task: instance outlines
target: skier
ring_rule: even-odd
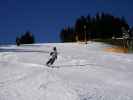
[[[47,62],[46,65],[49,66],[53,64],[57,58],[57,51],[56,47],[53,47],[53,50],[50,54],[50,58]]]

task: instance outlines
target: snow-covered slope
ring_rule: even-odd
[[[112,53],[103,51],[104,48],[111,47],[108,45],[101,43],[90,42],[86,45],[85,44],[73,43],[53,43],[45,44],[23,45],[17,48],[15,45],[3,46],[0,47],[0,100],[133,100],[133,54]],[[56,46],[59,53],[57,61],[53,64],[54,68],[50,68],[44,65],[49,58],[49,53],[53,46]]]

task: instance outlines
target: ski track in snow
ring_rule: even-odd
[[[132,100],[133,98],[133,58],[132,54],[109,53],[103,51],[103,48],[110,47],[109,45],[98,43],[93,42],[86,45],[82,44],[74,43],[58,44],[54,43],[48,44],[22,45],[24,46],[17,47],[13,45],[9,46],[0,47],[0,62],[0,100]],[[52,68],[45,66],[45,62],[48,60],[49,52],[53,46],[57,46],[58,52],[59,50],[59,55],[57,60],[53,66],[55,68]]]

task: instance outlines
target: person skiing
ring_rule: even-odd
[[[56,47],[53,47],[53,51],[51,52],[50,53],[50,58],[47,62],[46,65],[49,66],[53,64],[57,58],[57,51]]]

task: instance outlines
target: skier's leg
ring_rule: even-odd
[[[51,60],[53,59],[49,59],[46,64],[47,65],[51,64]]]
[[[53,58],[50,63],[51,63],[51,65],[54,63],[55,59],[56,58]]]

